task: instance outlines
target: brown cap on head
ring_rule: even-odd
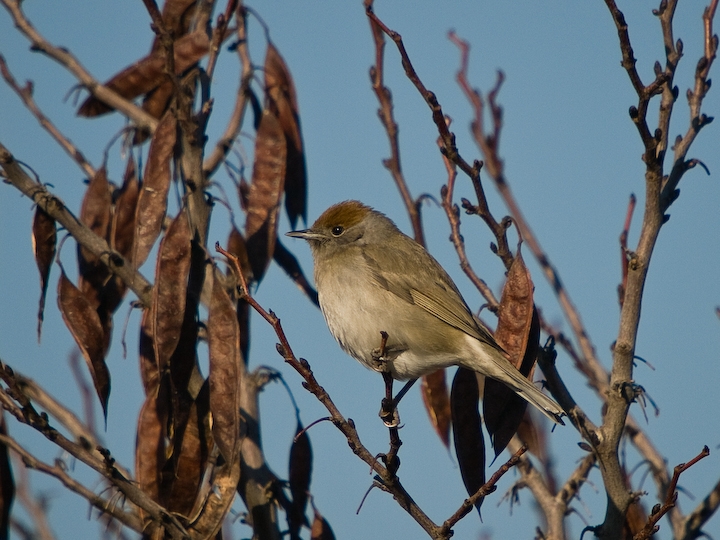
[[[358,201],[350,200],[335,204],[326,210],[315,222],[312,227],[313,230],[330,228],[340,225],[347,229],[361,222],[372,210],[371,208]]]

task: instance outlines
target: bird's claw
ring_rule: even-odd
[[[396,407],[392,400],[384,399],[382,401],[381,408],[379,412],[379,416],[387,428],[397,428],[400,424],[400,419],[399,414]]]

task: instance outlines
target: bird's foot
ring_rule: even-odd
[[[397,428],[400,424],[400,418],[394,400],[386,398],[382,400],[379,415],[386,427],[391,428]]]

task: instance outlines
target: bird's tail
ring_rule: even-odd
[[[541,392],[508,361],[500,350],[494,348],[490,349],[490,346],[474,340],[482,349],[482,353],[474,357],[472,361],[461,361],[462,366],[481,373],[499,381],[507,386],[522,398],[535,407],[553,422],[564,425],[561,416],[565,414],[562,408],[551,398]]]

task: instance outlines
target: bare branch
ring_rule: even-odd
[[[452,527],[461,519],[471,511],[477,501],[495,491],[497,483],[503,475],[520,462],[523,455],[527,450],[527,446],[523,445],[512,454],[511,458],[496,471],[485,484],[479,488],[477,492],[463,502],[460,508],[449,518],[443,524],[443,530],[450,533]]]
[[[216,25],[213,34],[210,48],[210,52],[206,69],[207,78],[212,80],[219,52],[230,21],[233,15],[236,11],[239,0],[228,0],[224,14],[218,15]]]
[[[711,0],[710,4],[703,12],[704,44],[704,54],[696,64],[694,89],[687,92],[690,116],[690,124],[685,135],[675,139],[673,165],[669,174],[663,181],[661,196],[661,211],[665,212],[677,197],[676,188],[685,172],[693,166],[694,160],[687,160],[688,151],[701,129],[711,122],[713,118],[701,113],[702,102],[710,88],[709,72],[716,57],[718,46],[718,36],[713,33],[713,21],[717,10],[718,0]]]
[[[720,480],[701,502],[684,520],[682,535],[676,535],[677,538],[683,540],[692,540],[701,536],[701,529],[710,518],[717,511],[720,506]]]
[[[445,212],[451,227],[451,233],[450,238],[458,255],[460,262],[460,267],[486,300],[491,311],[496,312],[499,306],[499,302],[495,296],[491,288],[474,271],[467,257],[464,240],[460,232],[460,210],[457,204],[453,204],[453,197],[455,181],[457,174],[455,165],[443,154],[443,161],[446,167],[448,174],[448,181],[446,185],[441,187],[441,204]],[[483,192],[481,200],[485,200]],[[502,237],[506,238],[503,231]]]
[[[93,430],[89,429],[73,412],[58,401],[32,379],[16,373],[14,375],[16,384],[22,389],[24,394],[38,405],[71,433],[77,443],[88,447],[99,460],[103,458],[102,454],[97,450],[100,444]],[[130,478],[130,472],[117,463],[116,468],[125,476]]]
[[[574,497],[577,497],[581,487],[585,483],[590,472],[596,463],[596,456],[592,453],[588,453],[572,473],[557,494],[557,498],[562,501],[567,508]]]
[[[17,475],[16,488],[16,498],[18,503],[20,503],[28,514],[34,530],[33,532],[27,531],[25,537],[29,540],[55,540],[55,536],[48,521],[47,503],[42,493],[37,494],[32,493],[28,466],[19,466],[22,459],[20,455],[16,453],[14,458],[13,472]],[[17,529],[19,524],[17,520],[13,518],[12,523],[13,527]]]
[[[551,491],[546,481],[527,456],[524,456],[520,461],[517,467],[521,474],[521,478],[515,486],[526,487],[531,491],[541,510],[546,522],[547,528],[545,538],[558,539],[564,538],[564,518],[567,510],[567,506],[565,502],[557,497]],[[519,446],[519,441],[517,437],[514,437],[510,444],[511,448]]]

